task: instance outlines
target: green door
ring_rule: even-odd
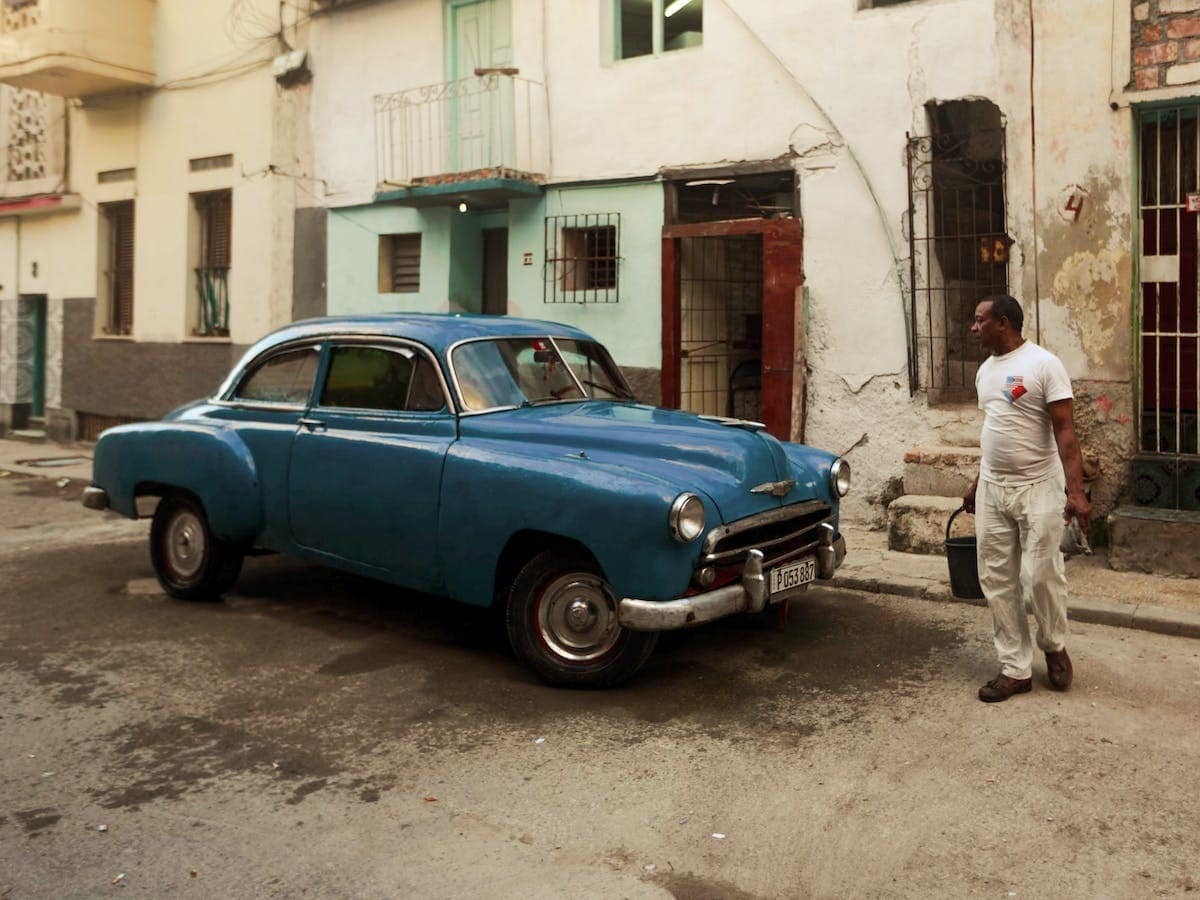
[[[447,170],[453,172],[472,171],[502,164],[503,160],[498,156],[502,151],[501,132],[503,116],[501,80],[493,75],[476,76],[477,71],[507,65],[511,58],[511,44],[508,0],[449,0],[447,8],[447,27],[446,63],[447,79],[454,84],[448,94],[450,101],[446,116],[447,138]]]

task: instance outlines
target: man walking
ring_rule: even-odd
[[[985,298],[977,304],[971,332],[990,354],[975,375],[979,406],[986,413],[981,438],[982,457],[980,473],[963,498],[965,510],[976,513],[977,556],[981,584],[993,616],[995,644],[1001,666],[1000,674],[979,689],[979,699],[995,703],[1032,689],[1032,646],[1021,581],[1023,557],[1030,576],[1031,600],[1038,629],[1037,644],[1045,654],[1050,685],[1066,691],[1074,676],[1065,644],[1068,637],[1065,570],[1060,545],[1064,524],[1074,517],[1086,536],[1092,511],[1083,489],[1081,454],[1073,423],[1073,392],[1065,368],[1056,356],[1022,336],[1023,314],[1020,304],[1011,296],[1001,294]]]

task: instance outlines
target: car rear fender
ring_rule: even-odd
[[[252,454],[232,429],[182,422],[156,422],[119,426],[103,433],[94,450],[93,483],[107,492],[111,509],[136,519],[136,497],[143,495],[158,495],[177,489],[192,493],[203,505],[213,532],[220,538],[241,543],[250,541],[263,529],[262,495]]]

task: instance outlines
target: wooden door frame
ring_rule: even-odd
[[[763,243],[763,319],[762,398],[763,420],[771,434],[782,440],[801,436],[803,422],[793,431],[793,395],[796,369],[801,363],[803,347],[797,352],[796,313],[797,293],[803,283],[803,226],[799,219],[748,219],[663,226],[662,235],[662,401],[664,406],[679,408],[681,393],[681,317],[680,240],[684,238],[712,238],[761,235]]]

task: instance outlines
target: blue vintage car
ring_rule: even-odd
[[[830,453],[770,437],[759,424],[640,405],[605,348],[577,328],[509,317],[400,314],[308,320],[284,327],[255,344],[212,397],[173,411],[163,420],[106,430],[95,447],[93,484],[84,491],[84,505],[136,517],[138,497],[158,496],[149,541],[157,578],[169,594],[186,600],[215,598],[234,584],[248,550],[278,551],[468,604],[502,607],[513,650],[551,684],[613,686],[644,664],[660,633],[785,601],[816,578],[830,578],[846,552],[838,528],[838,501],[849,489],[850,467]]]

